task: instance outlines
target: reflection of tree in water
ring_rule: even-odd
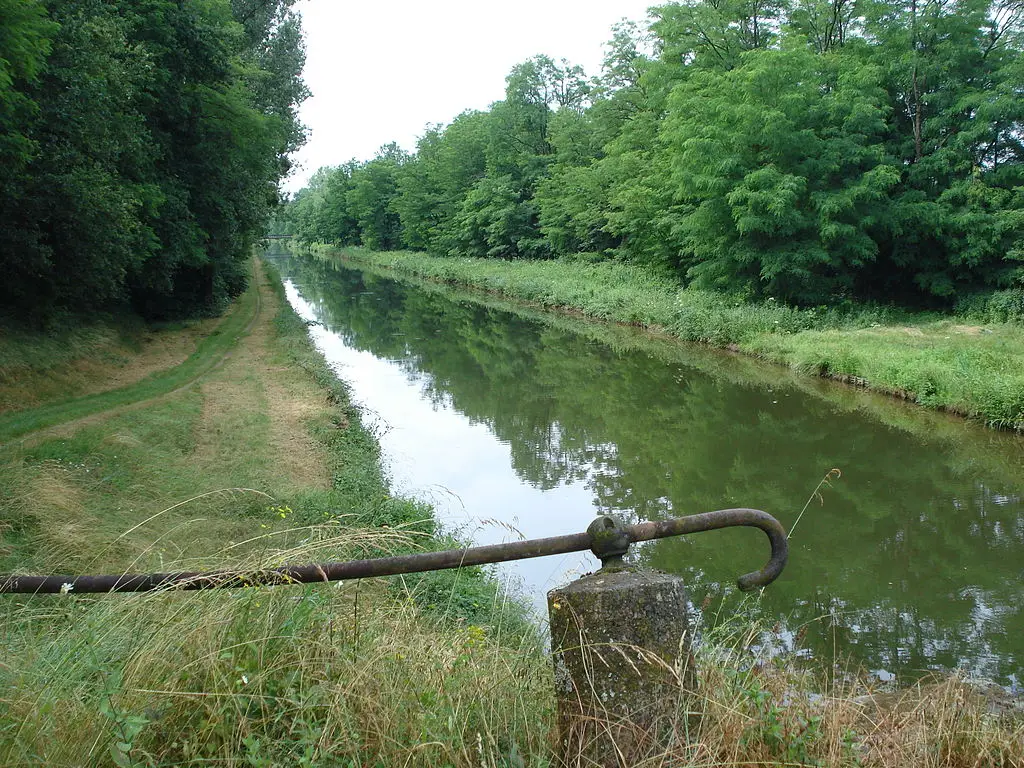
[[[791,561],[784,577],[763,594],[762,605],[768,615],[785,617],[791,631],[802,627],[816,655],[830,656],[832,647],[850,648],[868,667],[911,670],[960,666],[1004,678],[1019,670],[1024,642],[1024,506],[1020,487],[934,445],[783,386],[772,389],[717,379],[685,364],[634,350],[620,350],[535,321],[374,276],[303,259],[287,266],[329,327],[349,345],[399,362],[436,403],[449,403],[472,421],[484,423],[510,447],[515,473],[540,489],[582,480],[595,493],[595,508],[642,520],[732,506],[759,506],[791,526],[820,477],[831,467],[841,467],[845,476],[826,492],[824,505],[812,504],[795,533]],[[761,564],[767,553],[760,532],[744,530],[703,534],[644,547],[639,556],[650,564],[686,575],[696,598],[728,593],[736,576]]]

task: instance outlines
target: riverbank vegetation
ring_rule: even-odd
[[[301,78],[304,55],[301,28],[292,0],[197,0],[106,3],[83,0],[3,0],[0,4],[0,258],[2,321],[61,327],[74,325],[99,311],[131,309],[151,320],[220,313],[245,287],[252,244],[261,236],[268,211],[277,203],[276,183],[289,171],[289,156],[305,138],[295,110],[307,94]]]
[[[518,606],[477,569],[414,580],[368,581],[343,585],[111,596],[6,597],[3,603],[5,633],[0,648],[1,761],[8,764],[159,766],[199,764],[345,766],[555,766],[551,661]],[[151,400],[144,410],[111,410],[53,432],[31,435],[0,449],[4,569],[109,571],[267,565],[398,552],[443,544],[428,507],[390,495],[375,439],[275,285],[259,278],[260,312],[223,363],[184,389]],[[763,629],[739,618],[706,632],[699,654],[703,731],[690,745],[680,741],[654,765],[682,765],[1021,766],[1024,728],[1010,699],[986,696],[957,677],[923,682],[904,691],[887,693],[855,674],[822,674],[757,651]]]
[[[376,252],[355,248],[341,250],[342,257],[425,279],[473,287],[545,308],[574,312],[609,321],[636,325],[683,339],[737,350],[788,366],[802,373],[828,376],[1011,429],[1024,429],[1024,328],[1020,324],[993,322],[990,314],[950,316],[939,313],[917,313],[890,307],[863,307],[853,310],[824,307],[798,308],[771,301],[739,301],[715,292],[681,287],[670,278],[653,274],[645,267],[617,262],[551,261],[503,261],[432,256],[421,252]]]

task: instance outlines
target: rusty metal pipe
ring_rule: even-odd
[[[248,571],[173,572],[169,573],[107,575],[0,575],[0,593],[56,594],[67,593],[139,592],[171,589],[189,590],[339,581],[449,569],[598,549],[593,535],[589,532],[519,542],[342,562],[286,566]],[[760,528],[768,535],[772,550],[771,557],[764,569],[739,577],[738,586],[744,590],[767,585],[781,573],[789,553],[785,531],[775,518],[759,509],[729,509],[664,521],[643,523],[621,527],[631,543],[734,526],[752,526]]]

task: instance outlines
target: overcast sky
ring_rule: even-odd
[[[410,151],[428,123],[447,123],[465,109],[483,109],[503,96],[504,80],[512,66],[538,53],[584,66],[589,76],[598,73],[604,43],[611,37],[611,26],[623,18],[642,20],[653,0],[382,0],[304,0],[300,3],[307,44],[306,82],[313,94],[300,111],[303,121],[312,131],[308,143],[296,157],[301,166],[285,184],[289,191],[299,190],[318,167],[371,158],[381,145],[394,140]]]

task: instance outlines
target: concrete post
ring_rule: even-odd
[[[646,759],[666,754],[673,746],[687,741],[697,725],[693,704],[697,685],[687,613],[688,598],[681,578],[664,573],[628,568],[621,560],[629,545],[628,537],[621,536],[621,524],[610,516],[601,516],[588,529],[594,541],[594,551],[603,561],[603,569],[548,594],[561,755],[566,766],[599,766],[603,768],[629,768]]]

